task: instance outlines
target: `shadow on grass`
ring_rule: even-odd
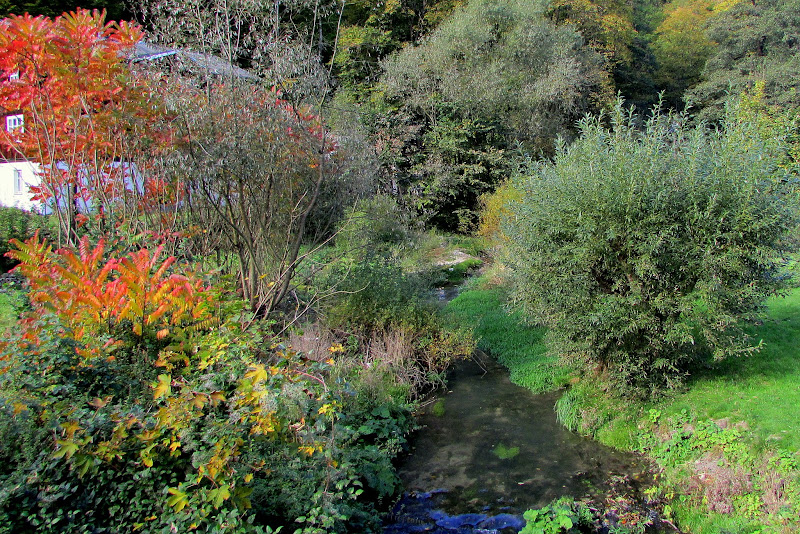
[[[755,379],[781,379],[789,375],[800,375],[800,310],[800,290],[795,290],[785,297],[771,299],[768,305],[768,314],[761,325],[747,327],[745,330],[754,345],[762,341],[764,345],[760,350],[738,356],[731,357],[719,362],[709,362],[694,367],[688,383],[689,387],[699,381],[720,380],[737,381]]]

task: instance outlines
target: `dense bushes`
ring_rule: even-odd
[[[12,239],[24,240],[34,235],[37,230],[44,234],[49,234],[48,225],[48,219],[43,216],[12,207],[4,207],[0,206],[0,269],[4,272],[9,270],[16,263],[4,254],[10,250],[9,241]]]
[[[594,370],[628,392],[645,393],[679,384],[691,360],[709,355],[719,359],[754,349],[739,328],[740,322],[756,319],[765,298],[785,287],[785,259],[794,246],[787,236],[797,223],[795,170],[785,166],[787,147],[780,131],[767,140],[750,121],[733,116],[716,132],[703,127],[687,128],[678,116],[655,116],[640,129],[619,103],[608,129],[599,118],[582,120],[580,138],[570,146],[560,145],[554,161],[536,164],[532,175],[518,179],[519,201],[512,196],[503,230],[507,240],[506,260],[513,269],[517,301],[533,320],[549,327],[550,350]]]
[[[15,254],[31,286],[29,297],[34,309],[0,347],[0,456],[0,532],[267,532],[279,525],[294,525],[304,532],[372,531],[377,525],[371,502],[394,493],[397,482],[391,462],[412,422],[404,394],[371,391],[332,359],[342,347],[329,347],[325,357],[311,359],[275,344],[254,326],[245,331],[236,319],[244,304],[208,286],[192,274],[181,274],[175,260],[144,250],[121,256],[83,240],[80,250],[52,252],[45,244],[33,240]]]
[[[382,375],[391,383],[404,389],[409,396],[415,397],[441,381],[447,368],[457,358],[469,356],[474,348],[474,340],[467,330],[446,329],[433,302],[432,288],[446,279],[440,267],[433,265],[416,265],[414,270],[409,270],[403,260],[410,250],[419,245],[420,237],[403,217],[393,199],[381,197],[360,203],[360,211],[337,236],[335,253],[342,260],[331,265],[317,283],[330,295],[319,307],[324,316],[322,329],[331,331],[330,341],[345,344],[347,356],[358,361],[364,373]]]

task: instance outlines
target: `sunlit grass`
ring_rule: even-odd
[[[477,284],[475,288],[467,290],[450,302],[445,310],[446,315],[460,325],[474,328],[474,333],[478,341],[478,348],[490,354],[509,370],[512,382],[536,392],[544,392],[559,386],[567,380],[568,373],[558,365],[557,359],[548,355],[543,340],[545,329],[526,325],[519,313],[509,313],[504,309],[505,295],[501,288],[487,288]]]
[[[696,370],[684,389],[645,403],[608,395],[589,381],[573,382],[564,398],[570,403],[562,405],[562,422],[584,433],[590,433],[604,443],[623,448],[636,449],[644,429],[650,428],[647,419],[649,409],[660,411],[664,420],[679,416],[683,410],[694,421],[713,420],[742,429],[742,439],[757,465],[766,465],[769,458],[778,452],[792,456],[800,463],[800,436],[800,289],[795,289],[790,295],[768,301],[768,314],[762,325],[751,327],[749,331],[755,344],[762,339],[765,345],[759,352],[728,359],[710,368]],[[570,378],[570,372],[559,365],[558,359],[548,354],[544,342],[545,329],[527,326],[518,313],[510,313],[505,310],[505,293],[502,287],[490,287],[484,278],[473,284],[447,306],[445,313],[460,325],[473,327],[481,349],[489,353],[508,368],[513,382],[538,392],[561,386]],[[738,513],[726,514],[710,513],[704,504],[679,498],[672,503],[675,515],[686,532],[746,534],[765,528],[760,523]],[[762,532],[789,532],[781,520],[773,520]],[[796,497],[797,476],[788,475],[785,491]],[[671,466],[669,476],[681,477],[682,466]],[[676,478],[673,483],[680,487],[682,483]],[[697,458],[707,451],[697,450]],[[788,525],[796,525],[796,517]]]
[[[741,421],[745,422],[754,436],[763,443],[795,451],[800,450],[800,289],[796,289],[786,297],[772,299],[768,304],[768,316],[761,326],[751,328],[749,332],[755,341],[762,339],[765,345],[759,352],[724,361],[713,369],[697,374],[690,383],[687,391],[666,404],[669,413],[678,412],[683,409],[691,409],[700,417],[716,419],[728,418],[733,423]]]
[[[16,316],[16,312],[11,302],[10,296],[4,293],[0,293],[0,332],[4,332],[9,328],[16,324],[17,317]]]

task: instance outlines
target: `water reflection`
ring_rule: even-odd
[[[432,402],[419,421],[423,427],[412,439],[412,448],[400,467],[400,475],[410,495],[442,490],[436,496],[436,506],[448,514],[480,513],[494,515],[507,513],[520,514],[529,508],[540,507],[561,496],[596,499],[605,494],[616,479],[637,480],[647,478],[647,468],[637,456],[613,450],[568,431],[557,422],[553,408],[559,393],[536,395],[509,382],[507,371],[485,356],[480,363],[468,362],[459,365],[450,380],[451,389],[442,395],[436,410]]]

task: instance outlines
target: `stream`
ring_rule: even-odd
[[[479,351],[474,360],[460,362],[449,377],[448,388],[428,403],[419,418],[420,429],[411,437],[409,453],[400,461],[399,472],[406,491],[384,522],[384,533],[430,532],[443,534],[462,533],[516,533],[525,525],[521,515],[530,508],[539,508],[562,496],[569,496],[590,503],[607,503],[616,499],[641,499],[641,490],[653,481],[648,466],[636,455],[615,450],[566,430],[556,419],[554,408],[559,392],[537,395],[510,382],[506,368]]]

